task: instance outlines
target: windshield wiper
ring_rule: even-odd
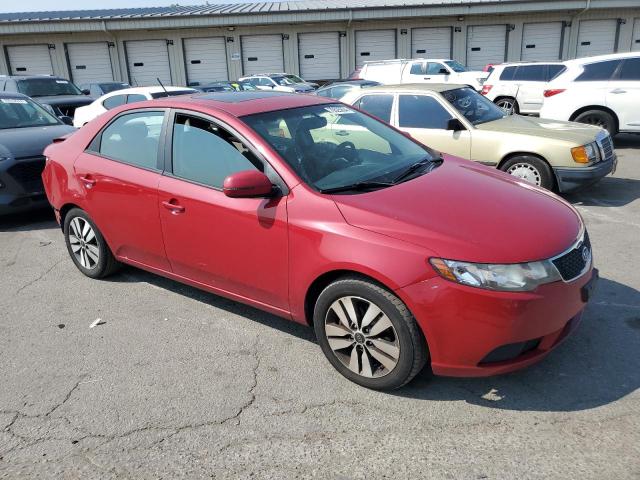
[[[336,193],[350,191],[360,191],[376,189],[389,187],[395,185],[394,183],[385,182],[367,181],[359,182],[354,184],[335,187],[323,189],[320,189],[320,193]]]
[[[426,157],[410,166],[394,179],[393,180],[394,184],[398,183],[406,179],[426,165],[434,163],[438,163],[441,159],[433,159]]]

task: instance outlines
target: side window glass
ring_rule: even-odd
[[[159,140],[164,116],[164,112],[140,112],[120,116],[102,131],[99,153],[107,157],[127,163],[132,165],[149,169],[157,169],[157,161]]]
[[[226,177],[237,172],[247,170],[264,170],[263,165],[240,140],[228,131],[205,119],[184,115],[177,115],[173,130],[172,158],[173,164],[173,174],[178,177],[216,188],[221,188]]]
[[[399,127],[410,128],[441,129],[446,129],[447,123],[452,116],[440,103],[437,99],[429,96],[419,95],[400,95],[399,100]]]
[[[127,98],[127,103],[129,104],[147,100],[146,96],[139,94],[129,94]]]
[[[513,80],[515,74],[518,67],[505,67],[500,75],[499,79],[502,80],[508,81]]]
[[[441,75],[448,74],[448,72],[444,66],[443,64],[430,62],[427,65],[427,75]]]
[[[361,109],[383,121],[389,123],[391,118],[391,112],[393,101],[393,95],[365,95],[360,99],[358,107]]]
[[[352,87],[346,86],[337,86],[339,87],[334,87],[331,91],[331,98],[338,99],[342,98],[351,88]]]
[[[416,62],[411,65],[410,74],[415,75],[421,75],[425,74],[425,68],[424,70],[425,63],[421,62]]]
[[[126,95],[118,95],[107,98],[103,102],[103,106],[108,110],[109,110],[122,105],[126,102]]]
[[[575,81],[604,81],[609,80],[619,65],[622,60],[611,60],[609,61],[604,61],[586,65],[584,67],[584,71],[577,77]]]
[[[525,66],[520,66],[517,70],[514,75],[513,80],[524,81],[544,81],[544,65],[529,65]]]
[[[274,86],[274,85],[273,81],[267,78],[259,78],[258,81],[260,86],[268,86],[266,87]]]
[[[627,58],[622,66],[620,71],[619,80],[640,80],[640,58]]]

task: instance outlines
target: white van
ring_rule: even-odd
[[[420,83],[448,83],[469,85],[477,90],[481,89],[483,83],[489,74],[481,71],[469,71],[457,61],[449,59],[396,59],[382,61],[366,62],[357,75],[360,79],[376,81],[385,84]]]

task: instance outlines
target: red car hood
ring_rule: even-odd
[[[468,161],[446,156],[443,164],[432,172],[393,187],[362,194],[350,195],[335,195],[333,198],[345,219],[351,225],[422,246],[444,258],[484,263],[514,263],[547,259],[560,253],[570,247],[580,233],[582,222],[577,211],[566,202],[550,192],[522,183],[499,171]]]

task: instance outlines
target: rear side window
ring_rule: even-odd
[[[558,76],[566,70],[566,67],[563,65],[548,65],[547,80],[548,81],[552,80]]]
[[[620,70],[619,76],[619,80],[640,80],[640,58],[631,58],[625,60]]]
[[[622,60],[610,60],[586,65],[584,67],[584,71],[577,77],[575,81],[604,81],[609,80],[620,64]]]
[[[425,63],[421,62],[415,62],[417,63],[413,63],[410,70],[410,74],[415,75],[421,75],[425,74]]]
[[[126,100],[126,95],[117,95],[108,98],[103,101],[103,106],[108,110],[109,110],[122,105],[125,104]]]
[[[421,95],[401,95],[399,98],[399,126],[406,128],[445,129],[448,121],[453,116],[433,97]]]
[[[429,62],[427,65],[427,74],[430,75],[436,75],[449,74],[448,70],[442,64],[438,63]]]
[[[510,67],[505,67],[500,75],[499,79],[508,81],[513,80],[514,75],[517,69],[517,67],[512,66]]]
[[[393,95],[364,95],[357,103],[357,107],[385,122],[390,123],[393,100]]]
[[[545,81],[545,65],[529,65],[525,66],[519,66],[513,77],[513,80],[520,81]]]
[[[164,116],[164,112],[140,112],[120,116],[102,131],[99,152],[102,155],[135,166],[150,169],[157,170],[158,146]]]

